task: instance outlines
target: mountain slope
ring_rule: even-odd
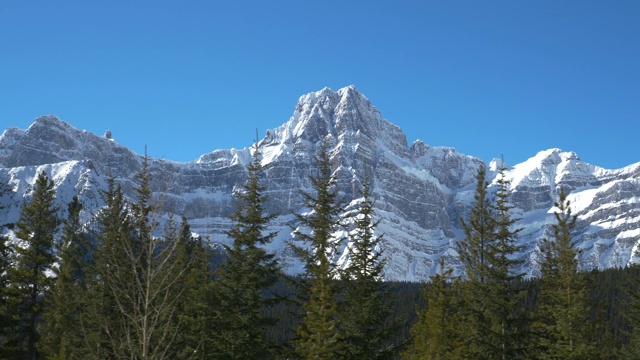
[[[380,232],[386,234],[383,243],[388,260],[385,272],[387,278],[398,280],[421,280],[437,271],[437,262],[443,256],[451,266],[459,266],[454,244],[462,235],[458,218],[467,215],[473,196],[476,172],[482,161],[445,147],[432,147],[418,140],[409,146],[401,129],[381,117],[380,113],[353,85],[334,92],[327,88],[300,97],[292,117],[280,127],[269,130],[261,140],[265,178],[269,196],[267,211],[278,215],[272,226],[280,235],[269,248],[278,254],[286,270],[296,273],[300,265],[286,246],[295,220],[291,212],[304,212],[300,191],[311,189],[308,176],[314,174],[313,157],[323,139],[328,141],[341,196],[347,201],[345,213],[352,211],[357,203],[362,182],[365,177],[371,178]],[[542,151],[523,163],[508,168],[507,175],[512,181],[513,200],[523,231],[520,241],[526,248],[519,256],[526,260],[524,271],[535,275],[537,271],[538,245],[543,237],[548,236],[553,219],[553,201],[561,186],[569,191],[574,212],[579,216],[575,237],[582,251],[581,262],[584,269],[624,266],[637,261],[634,251],[640,235],[640,163],[616,170],[607,170],[582,162],[575,153],[551,149]],[[84,219],[88,221],[100,206],[99,192],[108,176],[115,176],[128,194],[132,194],[133,176],[140,168],[141,156],[109,139],[76,129],[53,116],[39,117],[27,130],[7,129],[0,138],[0,176],[9,177],[15,192],[0,200],[9,205],[0,216],[6,217],[5,222],[15,222],[23,197],[29,196],[35,173],[46,170],[57,183],[60,203],[69,201],[74,194],[79,194],[85,203]],[[233,190],[245,180],[245,165],[250,159],[249,147],[241,149],[216,150],[186,164],[151,158],[154,190],[166,213],[187,216],[193,229],[219,243],[228,241],[224,233],[231,225],[228,219],[234,209]],[[335,256],[335,261],[345,262],[343,247]],[[496,175],[495,162],[490,165],[490,178]]]

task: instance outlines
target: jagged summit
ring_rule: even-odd
[[[262,143],[267,146],[275,146],[287,144],[295,144],[303,147],[312,148],[319,144],[327,137],[340,147],[353,147],[357,144],[366,145],[371,150],[378,143],[389,149],[393,149],[404,156],[409,156],[409,151],[405,135],[399,127],[382,118],[380,111],[372,105],[368,99],[358,91],[355,86],[351,85],[334,92],[328,86],[319,91],[310,93],[300,97],[289,120],[280,127],[267,131]]]
[[[272,131],[274,141],[281,143],[287,142],[294,143],[301,140],[316,143],[320,141],[327,135],[338,137],[346,131],[356,131],[365,128],[365,123],[355,124],[352,113],[360,107],[372,107],[368,99],[359,93],[353,85],[335,92],[327,87],[319,91],[310,93],[300,97],[294,109],[293,115],[286,123]]]

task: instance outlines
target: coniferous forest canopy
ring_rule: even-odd
[[[464,267],[464,276],[458,277],[441,262],[440,271],[422,284],[387,282],[382,279],[385,262],[368,179],[362,179],[360,204],[347,218],[340,216],[344,201],[336,189],[331,158],[325,143],[314,158],[317,170],[311,178],[312,192],[301,192],[309,212],[295,215],[300,225],[291,229],[296,239],[289,247],[305,266],[297,277],[284,274],[276,256],[264,249],[277,234],[268,231],[273,215],[264,212],[267,190],[262,181],[261,153],[256,141],[244,186],[236,192],[237,206],[228,235],[232,242],[221,250],[210,246],[210,240],[192,233],[186,218],[171,218],[161,226],[159,200],[153,193],[146,158],[136,180],[135,199],[126,198],[120,185],[113,177],[101,195],[103,206],[87,226],[81,223],[82,200],[76,197],[61,210],[56,204],[55,183],[43,172],[39,174],[31,197],[25,201],[15,225],[0,221],[5,230],[13,230],[14,240],[5,235],[0,242],[0,359],[518,359],[640,359],[640,269],[635,267],[585,273],[579,271],[572,234],[576,219],[564,190],[558,194],[552,236],[541,245],[540,278],[525,278],[515,257],[519,232],[510,201],[509,184],[501,169],[495,192],[489,193],[485,168],[479,170],[471,215],[461,220],[465,236],[456,246]],[[332,254],[348,239],[349,263],[337,268]],[[12,191],[6,180],[0,182],[0,195]]]

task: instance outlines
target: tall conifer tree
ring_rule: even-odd
[[[309,176],[315,194],[302,192],[304,203],[311,211],[307,214],[296,214],[302,228],[311,231],[309,233],[299,228],[294,230],[295,236],[306,243],[308,247],[294,246],[294,249],[305,264],[304,279],[302,286],[306,294],[306,300],[303,304],[303,314],[302,321],[297,330],[297,338],[295,342],[295,351],[301,359],[331,359],[339,357],[340,345],[340,337],[336,319],[337,301],[334,281],[335,273],[335,265],[331,257],[340,240],[333,235],[340,225],[340,204],[335,184],[327,141],[325,140],[315,158],[315,163],[318,172],[317,176]]]
[[[562,187],[555,206],[558,210],[555,214],[556,222],[553,226],[553,239],[543,239],[541,250],[542,257],[541,270],[542,275],[538,305],[539,320],[535,326],[540,335],[541,357],[547,359],[589,359],[593,354],[594,347],[588,339],[588,333],[590,310],[587,299],[586,288],[586,277],[578,271],[578,251],[574,245],[571,233],[575,226],[577,217],[571,213],[570,203],[567,199],[567,194]]]
[[[7,273],[11,262],[11,254],[9,241],[9,237],[7,236],[0,235],[0,358],[7,357],[8,359],[9,354],[5,352],[6,348],[5,344],[8,339],[13,321],[10,311],[8,299],[8,287],[9,285]]]
[[[517,220],[512,215],[513,206],[509,204],[510,190],[503,166],[498,176],[495,201],[490,201],[487,191],[486,173],[483,167],[478,171],[475,201],[469,222],[462,221],[465,238],[459,243],[458,250],[466,271],[467,279],[462,285],[464,295],[463,299],[465,339],[468,339],[466,351],[469,357],[481,359],[516,359],[526,357],[529,331],[527,314],[521,311],[525,290],[517,287],[525,274],[518,272],[521,261],[515,258],[520,248],[517,244],[517,235],[520,229],[512,229]]]
[[[78,325],[86,300],[86,274],[89,268],[88,257],[90,253],[90,245],[87,237],[82,228],[80,217],[82,206],[76,195],[68,206],[68,214],[60,241],[56,246],[59,260],[59,266],[53,269],[57,277],[48,295],[44,315],[43,334],[41,349],[48,359],[75,359],[86,358],[88,354],[81,352],[84,334]]]
[[[216,279],[214,285],[216,301],[216,330],[213,334],[215,347],[214,353],[217,357],[227,359],[264,359],[273,353],[273,347],[267,339],[267,327],[276,320],[265,317],[264,310],[268,307],[274,305],[275,297],[266,293],[277,281],[279,270],[274,254],[267,252],[263,247],[271,242],[278,233],[268,232],[267,226],[274,215],[265,215],[264,205],[267,198],[264,194],[265,188],[261,183],[262,176],[261,153],[256,139],[251,163],[247,166],[248,177],[242,191],[235,193],[238,200],[238,207],[232,218],[236,225],[226,234],[233,240],[232,246],[225,246],[227,257],[215,273]]]
[[[469,280],[481,283],[485,283],[488,252],[494,239],[494,233],[495,223],[493,217],[490,198],[487,192],[488,184],[486,177],[486,170],[484,166],[480,166],[476,175],[476,190],[474,196],[474,202],[468,222],[461,218],[461,223],[465,236],[465,238],[457,244],[457,249],[465,269],[466,275]]]
[[[361,202],[354,218],[355,228],[350,235],[349,254],[349,262],[347,266],[341,273],[341,283],[344,289],[343,294],[343,301],[340,306],[339,311],[341,322],[341,332],[344,339],[344,353],[343,358],[352,359],[387,359],[392,357],[395,349],[390,343],[391,337],[398,326],[384,324],[390,312],[388,301],[390,290],[383,280],[384,260],[381,246],[382,235],[376,235],[375,231],[378,223],[373,220],[374,210],[374,204],[370,190],[370,183],[367,179],[363,185]]]
[[[51,271],[55,261],[54,248],[54,237],[60,221],[57,216],[58,208],[55,204],[55,190],[53,182],[44,171],[38,174],[31,202],[24,203],[22,207],[19,220],[16,224],[16,236],[18,240],[14,250],[15,254],[14,266],[8,268],[10,312],[15,318],[15,326],[6,345],[13,348],[17,357],[28,360],[40,358],[40,353],[37,348],[40,338],[38,328],[43,310],[43,302],[47,292],[54,280],[46,274]]]
[[[212,358],[214,354],[215,343],[212,334],[220,330],[215,326],[216,322],[214,321],[216,304],[212,299],[213,292],[212,288],[213,274],[211,263],[212,251],[200,236],[194,236],[191,231],[187,219],[183,217],[180,228],[180,241],[177,248],[177,261],[181,264],[177,267],[185,270],[184,280],[181,284],[184,292],[177,303],[180,325],[180,330],[177,334],[173,355],[177,359],[191,359],[195,360]]]
[[[113,282],[123,279],[134,280],[126,260],[127,256],[125,249],[122,245],[128,241],[131,233],[131,220],[128,213],[128,203],[124,197],[121,186],[115,182],[115,178],[109,178],[107,182],[107,190],[101,192],[101,197],[105,205],[97,215],[92,261],[86,280],[87,284],[87,301],[81,319],[80,326],[85,335],[83,349],[89,353],[92,358],[100,359],[120,356],[125,340],[127,326],[118,314]]]
[[[471,358],[481,358],[485,356],[484,343],[485,305],[484,301],[489,291],[487,284],[487,279],[489,271],[488,257],[492,246],[495,241],[495,225],[490,198],[487,191],[488,185],[485,166],[481,166],[476,175],[476,187],[473,204],[470,215],[467,221],[461,218],[461,224],[466,237],[457,243],[457,250],[464,268],[466,280],[460,284],[463,295],[461,305],[462,313],[462,322],[461,329],[465,332],[464,336],[466,340],[464,352]]]
[[[0,203],[0,358],[7,357],[4,353],[5,348],[4,344],[7,338],[11,323],[11,318],[8,307],[7,298],[7,290],[8,284],[7,272],[11,262],[11,249],[8,236],[1,235],[4,231],[4,227],[8,225],[4,216],[4,206]],[[0,201],[6,195],[10,193],[13,189],[9,186],[8,181],[5,177],[0,177]]]
[[[524,273],[519,272],[522,261],[514,257],[522,250],[517,244],[517,236],[521,228],[513,229],[518,219],[513,217],[512,211],[513,207],[509,202],[510,195],[509,182],[506,178],[505,173],[506,169],[501,166],[498,177],[493,208],[494,227],[495,235],[486,258],[488,266],[486,281],[488,291],[485,295],[484,308],[486,322],[483,327],[484,351],[489,358],[500,359],[521,359],[527,356],[528,346],[530,342],[528,316],[523,310],[524,289],[516,287],[523,278]]]

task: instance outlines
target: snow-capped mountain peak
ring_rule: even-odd
[[[433,147],[418,139],[409,147],[401,129],[387,120],[353,85],[334,91],[327,88],[300,97],[289,120],[277,128],[268,130],[260,142],[268,196],[266,212],[277,215],[270,228],[279,232],[278,238],[268,248],[276,253],[286,271],[294,272],[301,267],[285,245],[291,238],[290,226],[296,221],[291,212],[305,212],[300,190],[311,191],[309,176],[315,174],[314,156],[323,140],[328,140],[340,194],[346,201],[345,214],[352,212],[359,201],[362,182],[366,177],[371,181],[379,232],[384,234],[383,247],[387,261],[385,277],[398,280],[423,280],[437,271],[439,258],[444,258],[449,266],[459,269],[455,244],[463,236],[459,219],[468,215],[473,199],[476,172],[483,162],[449,147]],[[525,250],[518,256],[526,262],[523,270],[534,276],[538,270],[536,261],[539,241],[548,234],[553,220],[553,204],[561,187],[568,191],[579,221],[574,236],[582,251],[580,260],[584,269],[622,266],[639,261],[634,251],[640,235],[640,162],[614,171],[584,163],[575,153],[552,148],[540,152],[521,164],[506,167],[506,176],[511,183],[513,210],[521,219],[516,226],[523,227],[520,240]],[[55,180],[61,206],[75,194],[80,195],[88,215],[96,213],[101,204],[99,190],[104,188],[107,176],[115,176],[122,184],[126,194],[133,196],[133,177],[140,170],[141,156],[105,137],[78,130],[54,116],[39,117],[27,130],[9,128],[0,137],[0,176],[8,177],[15,192],[0,199],[6,207],[2,214],[8,222],[16,221],[20,205],[29,192],[38,171],[45,170]],[[156,193],[163,199],[165,213],[188,217],[194,231],[207,235],[215,242],[228,242],[225,232],[232,225],[229,217],[235,208],[232,192],[246,180],[246,164],[251,161],[251,148],[216,150],[186,164],[151,158],[150,164]],[[499,160],[489,163],[488,181],[492,183],[501,164]],[[339,252],[334,260],[345,259],[345,252]]]

